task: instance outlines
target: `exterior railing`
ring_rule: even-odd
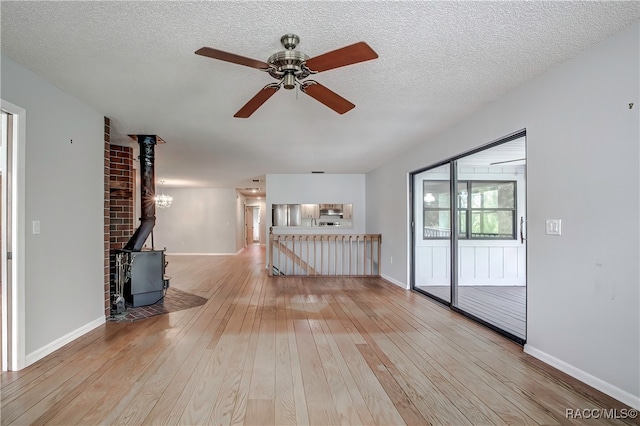
[[[308,276],[380,276],[380,252],[382,239],[380,234],[269,234],[269,263],[268,267],[269,275]]]
[[[451,234],[450,229],[446,228],[442,228],[430,227],[425,226],[424,229],[424,237],[427,238],[449,238]]]

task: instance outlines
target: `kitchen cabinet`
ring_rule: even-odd
[[[330,204],[324,203],[319,205],[319,209],[322,210],[342,210],[343,205],[341,204]]]
[[[302,218],[306,218],[307,219],[311,218],[318,219],[320,216],[320,212],[319,205],[317,204],[302,204],[301,207],[301,214]]]
[[[343,218],[346,219],[352,219],[353,215],[353,209],[352,204],[343,204],[342,206],[343,214]]]

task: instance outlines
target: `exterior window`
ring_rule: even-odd
[[[424,180],[423,185],[424,213],[423,218],[423,239],[444,239],[450,237],[450,194],[449,181]]]
[[[515,239],[516,221],[516,181],[458,181],[457,201],[458,209],[458,227],[460,239]],[[445,239],[450,237],[450,222],[449,181],[424,181],[424,239]]]

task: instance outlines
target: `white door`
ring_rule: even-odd
[[[26,365],[25,359],[24,286],[24,241],[20,241],[20,235],[24,235],[24,198],[21,191],[24,180],[24,136],[26,127],[25,118],[26,114],[24,109],[3,100],[1,111],[2,118],[0,131],[2,138],[0,164],[2,176],[1,205],[2,216],[1,245],[2,258],[1,269],[2,301],[2,370],[18,371]]]

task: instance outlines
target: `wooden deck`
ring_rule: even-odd
[[[526,339],[526,287],[522,286],[458,286],[458,307],[463,310],[492,324],[522,339]],[[450,286],[421,286],[420,289],[449,302],[450,296]]]
[[[20,372],[4,372],[1,377],[1,424],[114,425],[170,424],[185,425],[222,424],[275,425],[403,425],[567,424],[566,409],[625,408],[622,404],[523,353],[520,346],[417,293],[401,289],[378,278],[331,278],[267,277],[263,249],[255,245],[237,256],[170,256],[168,270],[175,288],[209,299],[204,305],[133,322],[108,322]],[[607,424],[620,424],[620,420],[609,420]]]

